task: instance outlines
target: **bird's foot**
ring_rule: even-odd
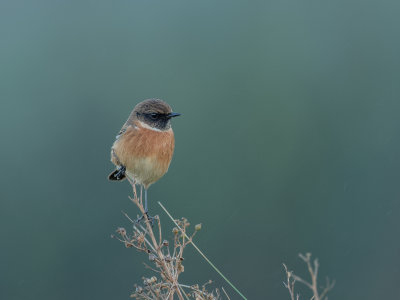
[[[146,213],[144,214],[135,221],[138,224],[143,220],[147,221],[147,219],[152,227],[153,227],[154,223],[154,220],[155,218],[149,215],[148,212],[144,212]]]

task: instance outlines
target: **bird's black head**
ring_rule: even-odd
[[[133,117],[147,125],[152,128],[163,131],[167,130],[171,128],[170,119],[180,115],[179,113],[172,112],[171,107],[165,102],[159,99],[148,99],[137,104],[133,112]]]

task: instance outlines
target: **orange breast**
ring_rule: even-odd
[[[134,178],[138,183],[143,184],[146,188],[159,179],[166,173],[170,164],[173,155],[174,147],[174,135],[172,129],[165,131],[158,131],[142,127],[138,124],[129,126],[124,134],[117,139],[112,147],[121,164],[125,166],[127,170],[127,175]],[[117,165],[119,164],[116,158],[112,156],[112,162]]]

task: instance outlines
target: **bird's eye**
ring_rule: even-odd
[[[158,114],[156,113],[151,113],[150,115],[151,119],[155,120],[156,118],[157,120]]]

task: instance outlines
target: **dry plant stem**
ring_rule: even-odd
[[[122,212],[128,219],[133,225],[134,230],[138,233],[141,233],[141,231],[137,228],[135,224],[137,223],[133,221],[126,213],[122,211]],[[144,237],[144,240],[149,247],[155,252],[157,251],[155,249],[148,239]],[[142,226],[140,224],[138,225],[143,232],[146,232],[146,229]]]
[[[221,287],[223,292],[224,292],[224,293],[228,300],[231,300],[229,296],[223,287]]]
[[[336,281],[330,281],[328,277],[326,280],[326,284],[324,288],[319,294],[317,281],[318,277],[319,263],[317,258],[312,263],[311,258],[311,253],[307,253],[304,255],[299,253],[299,257],[306,263],[307,267],[309,273],[311,278],[311,283],[294,274],[293,271],[289,271],[285,264],[283,264],[287,277],[287,282],[284,282],[284,285],[288,290],[291,297],[291,300],[295,300],[295,295],[294,288],[295,282],[299,282],[305,285],[312,290],[313,294],[312,300],[327,300],[326,294],[334,287]],[[300,299],[298,293],[296,296],[296,300]]]
[[[307,264],[308,270],[310,274],[312,282],[310,288],[312,289],[314,296],[314,300],[320,300],[320,297],[318,292],[317,279],[319,266],[318,259],[315,259],[313,262],[314,266],[312,266],[311,261],[311,254],[309,253],[308,252],[305,256],[301,254],[299,254],[299,257]]]
[[[326,294],[331,290],[332,290],[335,284],[335,283],[334,279],[332,282],[327,276],[326,281],[326,283],[325,287],[320,296],[320,299],[323,300],[321,299],[326,299],[327,300],[327,297],[325,298]]]
[[[142,199],[137,197],[137,193],[135,183],[129,179],[128,179],[132,186],[133,190],[134,197],[129,197],[132,202],[137,206],[144,217],[148,235],[150,236],[153,246],[160,260],[159,262],[162,267],[162,269],[166,276],[169,281],[174,285],[175,289],[171,289],[171,294],[169,298],[173,300],[173,294],[175,290],[180,300],[184,300],[176,278],[172,273],[165,260],[164,254],[161,250],[161,242],[162,244],[161,235],[161,227],[160,223],[159,218],[157,218],[160,234],[160,239],[159,243],[157,243],[150,221],[147,215],[143,206]]]
[[[158,275],[147,278],[143,276],[143,285],[135,285],[135,291],[129,296],[139,300],[170,300],[174,299],[185,300],[195,299],[196,300],[221,300],[222,297],[218,289],[211,291],[207,291],[206,286],[210,281],[200,287],[198,284],[190,285],[185,285],[178,283],[179,275],[184,272],[183,257],[185,247],[192,243],[193,238],[198,230],[201,230],[201,224],[197,224],[193,233],[189,235],[187,230],[190,225],[187,219],[183,218],[174,221],[177,227],[172,230],[174,235],[172,244],[167,240],[163,240],[160,219],[157,215],[154,219],[158,227],[154,228],[148,217],[145,213],[142,198],[138,195],[135,183],[128,178],[133,190],[133,196],[128,198],[139,208],[140,213],[143,214],[142,223],[133,220],[124,211],[123,213],[133,226],[133,232],[128,232],[124,227],[119,227],[116,231],[119,235],[112,236],[124,244],[126,248],[133,248],[148,255],[148,259],[155,264],[151,266],[145,263],[145,267]],[[174,249],[171,251],[171,245]],[[224,291],[227,298],[230,299]]]
[[[248,300],[247,299],[228,279],[208,258],[205,255],[196,245],[196,244],[192,242],[192,238],[189,238],[186,234],[184,230],[178,225],[176,221],[162,204],[158,200],[158,203],[161,207],[166,213],[172,221],[182,233],[182,235],[188,239],[188,240],[187,244],[190,243],[215,271],[233,288],[244,300]]]
[[[283,264],[285,271],[287,275],[287,280],[286,284],[284,281],[284,286],[288,289],[291,299],[291,300],[297,300],[299,299],[299,295],[297,293],[296,299],[295,298],[294,286],[296,281],[293,276],[293,272],[288,270],[287,266],[284,264]]]

